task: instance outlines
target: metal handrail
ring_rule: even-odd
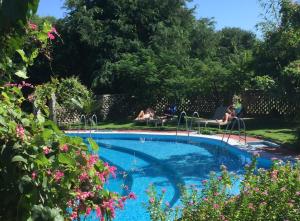
[[[186,112],[184,111],[182,111],[179,118],[176,131],[176,139],[177,137],[179,128],[182,117],[183,116],[187,116]],[[188,123],[186,118],[185,117],[186,130],[188,133]]]
[[[84,122],[84,128],[82,129],[86,129],[87,125],[87,123],[86,116],[82,114],[80,117],[80,123],[81,123],[83,118]]]
[[[194,120],[195,119],[197,118],[195,117],[196,115],[199,119],[200,117],[198,112],[194,112],[192,116],[189,129],[188,134],[189,137],[189,132],[192,131],[192,128]],[[198,126],[198,132],[200,135],[200,122],[199,121],[197,122]]]
[[[226,134],[228,134],[227,141],[226,140],[227,144],[229,140],[231,135],[232,135],[232,131],[234,128],[237,122],[238,126],[239,142],[242,140],[241,131],[241,127],[242,125],[242,129],[244,133],[244,138],[243,138],[245,142],[245,146],[247,144],[246,129],[245,123],[243,119],[236,117],[235,117],[233,122],[230,124],[227,124],[227,126],[225,132],[224,132],[222,137],[222,141],[223,143]],[[231,127],[229,131],[229,126],[230,126],[231,124]]]

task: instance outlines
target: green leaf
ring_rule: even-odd
[[[42,136],[44,140],[45,141],[49,140],[51,137],[53,133],[53,131],[49,129],[44,129],[43,133],[42,131]]]
[[[18,53],[21,57],[24,62],[27,63],[28,63],[28,59],[26,55],[25,56],[25,52],[21,49],[19,49],[15,51],[18,52]]]
[[[58,156],[58,161],[63,164],[65,164],[69,166],[75,167],[76,166],[76,162],[75,159],[74,159],[70,156],[69,155],[64,153],[60,153]]]
[[[26,118],[22,118],[24,119],[21,119],[22,124],[26,127],[30,125],[30,120]]]
[[[48,165],[49,164],[49,160],[45,157],[45,155],[41,153],[41,154],[38,155],[35,161],[37,164],[42,165]]]
[[[29,64],[32,65],[33,65],[33,63],[35,59],[38,55],[39,53],[39,49],[35,49],[32,53],[29,59]]]
[[[92,138],[89,138],[87,139],[93,151],[98,151],[99,150],[99,146],[98,145]]]
[[[37,115],[37,119],[39,123],[44,123],[45,122],[45,118],[42,114],[38,113]]]
[[[27,175],[24,175],[21,179],[19,184],[18,187],[20,192],[24,194],[24,193],[28,193],[32,188],[32,182],[31,184],[32,179]]]
[[[42,186],[43,188],[47,188],[47,184],[48,180],[47,176],[44,176],[43,179]]]
[[[26,79],[28,78],[26,71],[26,70],[24,67],[23,70],[19,70],[14,74],[17,76],[21,78]]]
[[[21,156],[19,155],[14,156],[11,161],[12,162],[25,162],[23,163],[27,164],[27,160]]]

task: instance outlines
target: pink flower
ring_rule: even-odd
[[[51,30],[52,33],[58,34],[58,33],[55,27],[52,27]]]
[[[130,192],[128,196],[129,199],[136,199],[137,198],[135,194],[136,193]]]
[[[19,85],[16,83],[9,83],[11,82],[7,83],[3,86],[8,87],[15,87]]]
[[[67,144],[65,144],[61,146],[60,149],[62,152],[67,152],[69,148]]]
[[[213,204],[213,207],[214,209],[218,209],[220,206],[217,204]]]
[[[45,155],[47,155],[52,151],[51,148],[50,148],[46,146],[44,148],[43,146],[43,151]]]
[[[300,191],[297,191],[296,194],[298,196],[300,196]]]
[[[102,207],[103,205],[103,208],[109,209],[111,213],[112,218],[116,217],[115,216],[115,211],[114,207],[115,203],[113,199],[108,200],[110,201],[104,201]]]
[[[219,176],[218,179],[220,182],[222,180],[222,176]]]
[[[268,196],[268,191],[266,189],[263,193],[262,191],[262,195]]]
[[[208,200],[208,198],[203,198],[203,200],[207,202]]]
[[[155,200],[153,200],[155,199],[151,197],[149,200],[150,203],[153,204]]]
[[[117,169],[117,168],[113,166],[109,166],[108,163],[104,163],[104,166],[108,169],[109,173],[111,173],[114,178],[116,178],[116,176],[115,172]]]
[[[219,194],[220,193],[216,192],[215,191],[214,196],[218,196]]]
[[[29,28],[32,30],[37,30],[37,28],[38,28],[36,24],[29,22]]]
[[[280,171],[277,170],[273,170],[271,173],[271,178],[275,180],[276,180],[278,176],[278,172]]]
[[[64,175],[64,173],[58,170],[54,173],[54,180],[57,182],[59,182]]]
[[[167,205],[165,206],[170,207],[170,203],[168,201],[164,203]]]
[[[257,188],[257,187],[253,189],[255,192],[259,192],[260,191],[259,188]]]
[[[90,214],[92,209],[89,207],[86,209],[86,213],[84,214],[89,215]]]
[[[31,176],[32,180],[35,180],[37,176],[37,173],[36,172],[32,172]]]
[[[50,40],[54,40],[55,38],[55,36],[50,32],[48,32],[48,37]]]
[[[70,199],[67,203],[68,208],[69,207],[72,207],[73,203],[72,199],[71,201]]]
[[[162,190],[162,193],[165,193],[166,191],[166,189],[164,187]]]
[[[254,211],[255,209],[253,203],[249,203],[248,208]]]
[[[96,172],[96,176],[98,176],[98,178],[102,181],[100,182],[105,183],[106,180],[105,177],[104,173]]]
[[[89,175],[85,172],[84,172],[79,176],[79,180],[82,182],[89,179]]]
[[[122,196],[121,199],[124,203],[127,199],[127,197],[126,196]]]
[[[118,200],[118,206],[120,209],[124,209],[124,204],[122,200],[120,200],[122,199]]]
[[[17,125],[16,130],[17,137],[23,140],[25,135],[25,131],[22,125]]]
[[[225,216],[223,215],[221,215],[220,218],[222,220],[226,220]]]
[[[263,201],[263,202],[260,203],[261,206],[265,206],[267,203]]]
[[[202,184],[206,184],[208,181],[209,180],[204,180],[203,179]]]
[[[78,215],[76,211],[72,212],[72,213],[70,217],[71,220],[76,219]]]
[[[88,162],[88,164],[91,168],[94,164],[96,164],[99,159],[98,155],[90,155]]]
[[[89,197],[94,195],[90,192],[88,190],[87,192],[83,192],[80,190],[79,189],[76,193],[77,200],[78,199],[83,200],[83,201],[87,199]]]

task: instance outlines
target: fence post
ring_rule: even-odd
[[[52,92],[51,96],[49,108],[50,110],[50,119],[56,123],[57,123],[57,119],[56,108],[56,95],[53,93]]]

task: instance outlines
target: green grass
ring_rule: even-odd
[[[264,139],[269,140],[288,146],[295,146],[296,138],[297,140],[296,131],[300,126],[300,122],[281,120],[267,119],[252,119],[246,121],[246,127],[247,135],[258,137]],[[145,125],[147,123],[135,123],[131,121],[123,121],[119,122],[100,122],[97,126],[93,125],[93,129],[106,130],[149,130],[166,131],[171,130],[175,131],[177,127],[177,122],[168,123],[162,127],[162,126],[155,127],[154,124]],[[214,127],[207,127],[206,129],[202,128],[202,133],[207,134],[213,134],[223,132]],[[83,125],[72,125],[69,127],[63,127],[63,129],[83,129]],[[184,126],[181,126],[180,130],[185,130]],[[237,133],[237,131],[233,131],[233,133]],[[88,130],[90,127],[88,125]]]

